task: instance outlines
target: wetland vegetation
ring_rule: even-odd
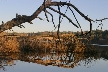
[[[64,32],[66,33],[61,32],[60,39],[57,38],[56,34],[55,32],[55,36],[53,33],[53,37],[50,33],[50,32],[45,33],[45,32],[36,33],[32,33],[28,35],[28,33],[25,33],[21,35],[17,33],[7,33],[9,34],[4,33],[4,35],[0,37],[1,42],[0,43],[0,68],[1,70],[5,70],[5,67],[10,66],[14,66],[18,63],[15,64],[15,61],[24,61],[24,62],[40,64],[46,66],[54,66],[66,68],[74,68],[74,67],[82,65],[82,61],[83,63],[83,65],[86,66],[95,61],[102,58],[106,60],[108,60],[108,46],[102,45],[102,46],[99,44],[107,44],[107,42],[102,40],[108,39],[107,38],[107,32],[104,36],[106,37],[102,37],[102,35],[98,34],[98,38],[92,36],[88,40],[87,35],[83,40],[83,38],[79,36],[79,38],[73,35],[77,34],[76,33],[70,32]],[[98,44],[92,44],[96,42],[95,39],[98,40]],[[105,31],[101,31],[103,35]],[[98,32],[93,32],[96,33]],[[104,42],[106,43],[103,43]]]

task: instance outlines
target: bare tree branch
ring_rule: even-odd
[[[59,32],[61,21],[60,23],[61,17],[60,13],[59,16],[59,22],[58,26],[57,35],[60,42],[60,40]],[[58,6],[59,14],[60,12],[60,7]]]
[[[5,23],[2,21],[2,24],[0,26],[0,33],[6,30],[11,29],[12,29],[12,27],[21,25],[23,23],[27,22],[31,24],[32,24],[34,23],[30,22],[36,18],[37,18],[41,19],[38,17],[39,14],[47,8],[48,8],[61,15],[68,19],[74,26],[79,27],[77,25],[73,23],[71,19],[64,14],[56,10],[49,6],[64,6],[64,5],[74,8],[76,12],[77,12],[86,20],[90,22],[90,28],[92,25],[91,26],[91,21],[93,21],[93,20],[84,15],[79,9],[72,4],[71,3],[63,2],[52,2],[49,4],[48,4],[44,2],[43,3],[31,16],[24,15],[20,15],[16,14],[16,18],[14,18],[11,20]],[[104,18],[106,19],[101,19],[103,20],[108,19],[108,18]],[[98,21],[100,20],[95,20]],[[53,19],[52,20],[53,22]],[[91,28],[90,29],[91,31]]]
[[[48,16],[47,15],[45,11],[43,12],[45,12],[45,16],[48,22],[49,22]]]
[[[52,22],[55,28],[55,26],[54,19],[52,14],[46,10],[44,11],[49,14],[50,14],[52,18]]]
[[[44,20],[40,17],[36,17],[39,18],[40,20]]]
[[[58,11],[51,7],[48,8],[52,10],[53,10],[53,11],[58,13],[62,15],[68,19],[69,21],[70,22],[75,26],[78,28],[80,28],[75,24],[74,24],[70,18],[64,14]]]
[[[74,17],[80,28],[81,28],[81,27],[73,11],[70,7],[69,8],[71,11]]]
[[[101,19],[98,20],[97,18],[96,21],[98,21],[107,20],[108,18],[105,18]]]

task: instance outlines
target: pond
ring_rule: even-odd
[[[38,52],[34,53],[35,52],[21,53],[0,53],[0,72],[108,72],[107,69],[108,71],[108,50],[106,46],[102,46],[100,45],[99,47],[99,45],[95,48],[101,49],[99,50],[103,50],[102,51],[91,53],[81,53],[65,52],[66,53],[60,52],[62,53],[58,52],[48,52],[50,53],[46,52],[42,53]]]
[[[108,47],[108,45],[104,45],[96,44],[89,44],[92,45],[101,46],[105,47],[104,46]]]

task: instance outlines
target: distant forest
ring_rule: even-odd
[[[47,31],[43,31],[45,32],[35,32],[37,33],[33,32],[29,33],[23,33],[25,32],[21,33],[14,32],[10,33],[6,32],[0,33],[0,36],[8,35],[12,36],[16,35],[23,36],[50,36],[57,35],[57,34],[56,30],[55,32]],[[78,36],[81,37],[85,37],[83,38],[89,37],[93,39],[95,38],[98,39],[108,39],[108,30],[103,30],[105,31],[99,30],[92,30],[91,37],[90,35]],[[58,35],[70,34],[74,34],[78,35],[82,33],[78,31],[77,32],[69,31],[63,31],[58,33],[60,34]],[[89,31],[87,31],[82,32],[85,33]]]

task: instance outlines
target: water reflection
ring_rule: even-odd
[[[89,44],[92,45],[100,46],[104,46],[108,47],[108,45],[104,45],[96,44]]]
[[[16,61],[18,60],[30,63],[30,62],[35,63],[46,66],[50,66],[48,65],[54,66],[66,68],[73,68],[77,66],[81,66],[83,62],[84,67],[85,66],[86,66],[93,62],[95,62],[99,59],[104,58],[102,59],[108,60],[108,50],[107,46],[105,49],[105,47],[101,48],[103,47],[99,47],[93,46],[98,49],[96,50],[98,51],[89,53],[83,52],[84,53],[69,52],[61,53],[63,52],[59,53],[61,52],[52,53],[54,52],[49,52],[39,53],[41,52],[37,53],[39,52],[35,53],[31,52],[25,53],[0,53],[0,69],[5,70],[5,67],[8,66],[12,66],[16,65],[15,62]]]

